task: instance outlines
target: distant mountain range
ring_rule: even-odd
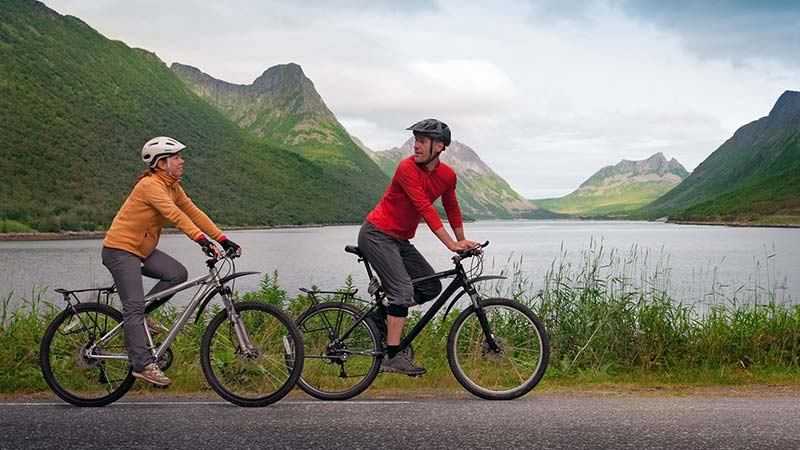
[[[800,92],[786,91],[779,98],[767,116],[743,126],[705,160],[677,187],[639,211],[631,216],[646,218],[669,217],[670,220],[707,222],[800,223]]]
[[[76,17],[63,16],[34,0],[0,0],[0,169],[4,177],[0,187],[0,231],[101,230],[107,228],[144,166],[139,161],[140,146],[152,136],[169,135],[186,144],[186,170],[182,184],[194,201],[222,226],[241,226],[360,222],[382,195],[400,159],[412,153],[410,140],[399,148],[374,153],[344,129],[296,63],[271,67],[249,85],[237,85],[218,80],[189,65],[173,64],[170,69],[155,54],[107,39]],[[477,218],[558,217],[546,209],[581,215],[613,214],[633,218],[700,221],[800,223],[800,93],[788,91],[781,96],[768,116],[742,127],[688,176],[681,165],[658,154],[645,161],[627,161],[600,170],[571,194],[560,199],[537,200],[539,208],[520,196],[467,146],[455,141],[442,157],[459,175],[458,193],[465,215]]]
[[[514,191],[508,183],[483,162],[474,150],[460,142],[454,140],[440,156],[441,161],[452,167],[458,176],[457,194],[462,212],[471,217],[479,219],[502,218],[551,218],[555,215],[534,205]],[[361,144],[363,149],[378,165],[384,173],[392,177],[399,162],[403,159],[413,154],[413,136],[399,148],[395,147],[389,150],[373,152]]]
[[[579,188],[566,196],[559,198],[532,200],[534,204],[554,212],[580,216],[594,216],[636,209],[648,204],[681,183],[689,175],[686,170],[675,158],[668,161],[660,151],[646,160],[634,161],[624,159],[616,165],[603,167],[581,184]]]

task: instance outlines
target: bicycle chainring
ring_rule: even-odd
[[[163,372],[170,368],[174,360],[174,355],[171,348],[167,348],[165,352],[160,356],[156,362],[158,366]],[[156,348],[160,346],[160,344],[156,344]]]

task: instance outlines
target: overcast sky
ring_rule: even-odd
[[[471,147],[519,192],[528,198],[565,196],[597,170],[625,159],[645,159],[658,151],[675,158],[691,171],[741,126],[766,115],[782,92],[800,88],[800,1],[772,1],[501,1],[345,0],[327,1],[51,0],[44,3],[61,13],[77,16],[109,38],[153,51],[168,64],[178,62],[194,66],[214,77],[233,83],[249,84],[271,65],[297,62],[345,127],[375,151],[402,145],[409,135],[403,128],[420,119],[434,116],[450,124],[455,138]]]

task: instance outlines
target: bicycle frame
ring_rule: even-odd
[[[259,272],[240,272],[229,275],[221,279],[218,270],[209,261],[209,273],[205,275],[187,281],[173,287],[145,297],[145,308],[148,312],[148,307],[159,300],[198,285],[201,285],[190,302],[177,320],[172,324],[167,335],[161,345],[156,348],[149,329],[144,325],[149,345],[156,360],[163,355],[186,324],[203,299],[217,291],[222,290],[225,283],[231,279],[246,275],[255,274]],[[112,340],[123,329],[123,323],[120,323],[110,331],[98,339],[96,343],[87,350],[86,356],[91,358],[125,360],[129,359],[127,354],[94,353],[98,348],[102,349],[104,345]],[[244,343],[245,348],[249,351],[252,346],[240,322],[240,318],[228,296],[229,295],[221,295],[224,305],[227,310],[231,321],[235,324],[234,329],[240,342]],[[225,293],[230,295],[230,289]]]
[[[400,342],[400,351],[405,350],[415,338],[427,325],[456,291],[460,288],[464,289],[455,296],[447,309],[446,315],[455,304],[464,294],[468,294],[487,338],[487,342],[492,350],[497,350],[498,348],[490,331],[480,302],[480,298],[472,285],[476,282],[491,279],[502,279],[506,277],[495,275],[483,276],[469,279],[459,259],[454,259],[455,268],[433,274],[428,276],[412,279],[412,284],[417,284],[433,280],[437,280],[455,276],[455,277],[410,331]],[[368,308],[364,308],[358,320],[347,329],[338,340],[345,340],[350,334],[365,318],[368,314],[376,308],[381,300],[381,290],[372,293],[374,300]],[[358,254],[360,262],[364,262],[369,279],[373,279],[372,271],[368,261]],[[347,294],[343,292],[334,292],[316,291],[320,293],[328,293]],[[311,297],[317,306],[313,292],[305,291],[312,294]]]

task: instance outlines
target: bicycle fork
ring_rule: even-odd
[[[241,316],[236,310],[235,305],[230,295],[229,288],[225,287],[221,295],[228,311],[229,320],[231,321],[237,340],[239,343],[245,357],[252,358],[257,357],[259,352],[257,348],[252,344],[247,334],[246,328]]]
[[[490,351],[494,353],[499,353],[503,350],[498,345],[491,330],[490,326],[486,317],[486,312],[475,289],[472,285],[466,285],[464,288],[471,300],[480,325],[486,339],[486,342]]]

